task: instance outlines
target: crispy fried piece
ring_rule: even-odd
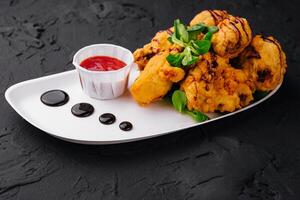
[[[190,70],[186,78],[181,85],[181,89],[185,92],[188,100],[188,109],[204,112],[213,112],[217,111],[226,112],[232,112],[249,104],[253,99],[251,86],[252,84],[247,79],[247,75],[242,70],[231,67],[228,63],[229,60],[210,53],[204,54],[201,60],[195,68]]]
[[[267,91],[275,89],[283,80],[285,72],[287,67],[285,54],[282,49],[278,41],[271,37],[264,37],[260,35],[256,35],[250,45],[240,56],[240,64],[245,71],[249,74],[251,79],[254,80],[257,89],[263,91]]]
[[[155,37],[151,40],[151,42],[147,44],[142,48],[138,49],[133,53],[134,55],[135,62],[137,63],[140,70],[143,70],[146,65],[150,59],[151,58],[158,53],[163,52],[173,52],[173,53],[181,51],[181,47],[175,44],[169,43],[168,39],[173,33],[172,29],[169,29],[165,31],[161,31],[157,33],[156,33]]]
[[[213,35],[212,42],[213,48],[216,53],[220,56],[222,57],[233,58],[237,56],[249,45],[252,39],[252,31],[249,25],[247,20],[243,18],[230,16],[230,17],[225,19],[221,22],[218,24],[219,30],[218,32]]]
[[[181,68],[171,67],[166,60],[166,56],[169,54],[165,52],[166,53],[160,53],[152,57],[149,61],[140,75],[133,84],[130,89],[132,95],[137,102],[142,105],[145,105],[158,100],[162,98],[172,87],[172,83],[180,80],[184,77],[185,73]]]
[[[202,23],[206,24],[208,26],[215,26],[217,25],[226,18],[230,17],[226,11],[216,10],[206,10],[204,11],[203,11],[198,14],[191,20],[190,25],[191,26],[193,26],[197,24]]]
[[[226,11],[214,10],[207,10],[197,14],[190,23],[190,27],[202,22],[209,26],[218,26],[219,31],[214,34],[212,38],[212,50],[208,53],[204,54],[196,64],[189,69],[186,77],[183,69],[170,66],[166,59],[167,55],[183,51],[181,47],[175,44],[170,43],[168,39],[173,33],[173,28],[163,31],[157,33],[150,43],[139,49],[134,52],[135,61],[139,66],[141,73],[130,89],[132,95],[137,102],[143,105],[153,102],[160,99],[167,94],[174,82],[180,82],[180,87],[186,94],[188,101],[188,109],[204,112],[232,112],[250,104],[253,99],[253,92],[256,90],[268,91],[274,89],[283,79],[284,74],[286,70],[286,57],[279,43],[272,37],[265,38],[261,36],[256,36],[252,41],[252,31],[246,19],[230,15]],[[198,35],[198,39],[202,39],[204,33]],[[231,66],[231,64],[236,67],[235,64],[239,67],[238,69]]]
[[[159,76],[163,79],[170,81],[174,83],[181,81],[184,77],[185,76],[185,72],[182,68],[176,67],[171,66],[168,62],[165,62],[165,63],[161,68],[159,71]]]

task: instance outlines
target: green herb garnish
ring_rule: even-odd
[[[184,49],[181,53],[173,54],[168,55],[166,59],[169,63],[171,65],[175,67],[182,67],[191,66],[199,60],[199,56],[209,52],[211,45],[211,40],[214,33],[218,31],[218,27],[214,26],[206,26],[205,24],[201,23],[191,27],[186,27],[178,18],[174,22],[174,32],[172,36],[168,38],[169,42],[176,44],[184,48]],[[175,109],[180,112],[190,115],[195,120],[199,122],[207,121],[209,117],[202,113],[198,111],[194,111],[188,110],[187,105],[187,98],[184,92],[180,90],[176,89],[171,92],[172,96],[171,97],[172,103]],[[202,33],[205,34],[202,40],[197,39],[198,35]]]
[[[204,37],[204,40],[209,41],[211,41],[213,34],[212,32],[207,32]]]
[[[201,55],[207,53],[209,50],[211,46],[211,42],[207,40],[198,40],[196,41],[192,41],[192,45],[198,53],[199,54]]]
[[[209,119],[209,117],[202,113],[198,111],[191,111],[187,109],[187,98],[184,92],[180,90],[175,90],[172,95],[172,103],[175,109],[180,112],[183,113],[190,115],[196,121],[201,122],[205,121]]]
[[[197,24],[191,27],[188,27],[187,30],[189,32],[199,31],[199,33],[204,32],[207,28],[207,27],[204,23],[201,23]]]
[[[201,23],[194,26],[190,27],[188,27],[187,30],[189,34],[190,39],[195,40],[197,40],[197,36],[201,33],[206,31],[207,27],[206,28],[205,24]]]
[[[216,32],[219,30],[217,26],[211,26],[207,27],[208,31],[207,32],[215,33]]]
[[[183,112],[186,107],[187,103],[187,99],[185,93],[180,90],[177,90],[173,92],[172,97],[172,102],[175,109],[180,112]]]
[[[172,66],[176,67],[180,67],[183,59],[184,57],[184,55],[182,54],[172,54],[168,55],[166,59],[167,59],[167,60]]]
[[[194,63],[198,61],[198,56],[196,56],[192,55],[192,51],[195,49],[193,49],[189,46],[187,47],[186,47],[182,54],[184,55],[184,59],[183,57],[182,63],[184,66],[188,66],[193,64]]]
[[[210,119],[209,118],[209,117],[201,112],[197,111],[188,111],[187,109],[186,113],[192,117],[195,121],[202,122]]]
[[[176,54],[170,54],[167,58],[168,62],[173,66],[177,67],[188,66],[192,65],[198,61],[198,57],[206,53],[210,50],[211,46],[211,40],[213,33],[218,32],[218,27],[214,26],[209,26],[209,27],[202,23],[196,25],[191,27],[186,27],[178,18],[174,22],[174,32],[172,36],[168,38],[169,41],[178,45],[184,48],[183,52]],[[197,37],[201,33],[206,34],[202,40],[198,40]]]
[[[177,38],[182,41],[185,42],[189,42],[189,35],[184,24],[181,23],[179,19],[176,19],[174,22],[174,26],[175,34],[176,38]]]

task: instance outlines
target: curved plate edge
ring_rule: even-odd
[[[148,139],[161,136],[191,128],[195,127],[215,121],[234,115],[254,107],[260,104],[268,99],[276,93],[280,88],[282,84],[283,83],[280,84],[266,96],[263,98],[241,109],[234,112],[219,116],[203,122],[193,124],[193,125],[183,127],[179,129],[166,131],[162,133],[149,136],[127,139],[123,140],[103,141],[86,141],[73,139],[59,136],[41,129],[37,124],[30,122],[30,120],[14,106],[10,97],[10,93],[16,88],[21,85],[25,84],[28,82],[35,82],[40,80],[41,79],[47,79],[55,77],[63,76],[70,73],[75,73],[75,70],[71,70],[69,71],[60,73],[46,76],[34,79],[21,82],[11,86],[5,91],[5,98],[6,100],[15,111],[24,119],[29,123],[31,124],[40,130],[54,137],[68,142],[81,144],[92,145],[99,145],[118,144],[131,142]]]

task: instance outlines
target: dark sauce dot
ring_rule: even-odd
[[[103,124],[107,125],[112,124],[116,121],[116,118],[113,114],[109,113],[105,113],[103,114],[99,117],[99,121]]]
[[[122,121],[119,125],[119,128],[124,131],[130,131],[133,127],[133,126],[130,122],[126,121],[123,122]]]
[[[75,105],[71,108],[71,110],[72,114],[78,117],[87,117],[93,114],[94,110],[94,108],[91,104],[85,103],[79,103]]]
[[[69,97],[67,93],[61,90],[51,90],[46,92],[41,95],[40,99],[45,105],[55,107],[61,106],[65,104],[69,101]]]

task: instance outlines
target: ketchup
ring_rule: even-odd
[[[117,70],[126,66],[126,63],[116,58],[107,56],[93,56],[83,60],[80,64],[80,66],[88,70],[95,71],[110,71]]]

